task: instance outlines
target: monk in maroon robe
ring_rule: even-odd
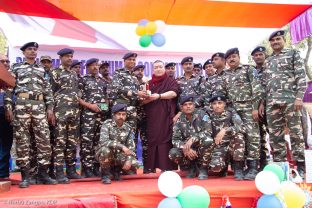
[[[147,157],[147,167],[143,167],[150,170],[155,170],[157,167],[163,171],[168,170],[172,170],[175,166],[170,160],[168,156],[169,155],[169,151],[172,147],[173,118],[176,112],[177,100],[176,98],[179,90],[177,82],[166,74],[164,64],[162,61],[155,61],[153,64],[153,74],[152,78],[149,82],[151,92],[151,96],[143,101],[143,104],[145,104],[145,109],[147,116],[147,138],[148,142]]]

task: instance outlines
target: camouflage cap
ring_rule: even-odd
[[[48,60],[48,61],[52,62],[52,58],[51,57],[46,55],[47,56],[41,56],[40,58],[40,62],[44,60]]]

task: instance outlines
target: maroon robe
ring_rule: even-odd
[[[145,109],[147,117],[147,136],[148,144],[146,168],[151,169],[158,168],[162,170],[172,170],[175,165],[170,161],[169,156],[169,151],[172,147],[173,118],[176,114],[177,98],[174,98],[169,100],[163,99],[156,100],[149,103],[145,105]],[[161,94],[169,91],[173,91],[178,94],[178,90],[179,90],[177,82],[173,79],[168,76],[156,86],[152,84],[152,81],[149,81],[149,84],[151,92]]]

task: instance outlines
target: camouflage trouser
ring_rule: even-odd
[[[102,114],[94,113],[89,110],[85,109],[86,110],[83,110],[81,114],[81,118],[80,123],[81,121],[80,132],[81,133],[80,154],[81,164],[85,167],[92,168],[93,164],[97,163],[94,158],[95,154],[95,149],[94,149],[98,144],[100,136],[100,130],[103,122],[103,118]]]
[[[33,131],[35,143],[37,154],[37,163],[41,166],[48,166],[50,163],[51,154],[51,150],[49,138],[49,131],[48,124],[46,116],[45,108],[45,103],[42,101],[38,101],[30,100],[22,98],[17,98],[16,104],[14,112],[14,117],[13,126],[14,136],[16,140],[16,146],[17,158],[16,162],[18,166],[22,169],[29,169],[30,167],[31,131],[32,127]]]
[[[76,162],[76,150],[79,137],[79,130],[80,132],[79,123],[79,114],[77,110],[76,116],[70,117],[65,117],[66,115],[65,116],[58,112],[55,113],[56,117],[55,140],[55,145],[53,148],[53,153],[55,166],[57,166],[64,165],[64,161],[65,161],[67,166],[74,166]]]
[[[138,120],[136,134],[135,133],[135,138],[138,138],[139,133],[140,135],[140,136],[142,147],[142,156],[143,166],[146,167],[147,155],[148,141],[146,135],[147,137],[147,123],[146,119],[142,119],[144,120]],[[136,145],[137,147],[137,144]]]
[[[307,141],[309,133],[307,119],[308,119],[307,114],[307,112],[304,106],[301,111],[302,116],[301,118],[302,130],[303,136],[305,143],[307,149],[308,147]]]
[[[304,155],[305,144],[302,133],[301,115],[301,111],[294,111],[294,103],[282,104],[275,104],[272,102],[268,102],[266,110],[267,114],[267,118],[270,136],[270,143],[272,150],[273,158],[275,162],[283,162],[287,161],[286,152],[286,146],[284,137],[285,135],[285,125],[289,128],[290,139],[292,148],[293,157],[295,161],[303,162],[305,160]]]
[[[259,126],[258,122],[253,119],[252,114],[252,103],[250,102],[242,102],[240,103],[236,102],[235,104],[234,102],[234,107],[241,118],[246,128],[246,143],[245,141],[246,147],[246,159],[249,160],[259,160],[260,156],[260,133]]]
[[[139,167],[138,162],[133,156],[128,156],[124,154],[121,150],[115,150],[117,149],[112,150],[112,149],[106,147],[102,147],[97,151],[95,156],[98,161],[99,162],[102,169],[106,169],[112,167],[123,167],[126,161],[131,160],[132,169],[133,168],[137,168]]]
[[[264,116],[265,117],[259,117],[259,121],[260,139],[260,159],[266,160],[269,156],[269,152],[268,145],[266,139],[266,133],[268,132],[267,121],[266,112]]]
[[[212,151],[211,157],[209,165],[209,169],[213,171],[214,172],[219,172],[224,169],[227,165],[228,158],[229,154],[233,159],[235,161],[244,161],[245,145],[245,141],[244,136],[242,133],[238,133],[232,137],[224,137],[222,140],[221,144],[217,145],[215,145]]]
[[[137,126],[137,108],[134,106],[128,106],[127,109],[127,118],[126,120],[129,125],[130,125],[134,132],[136,132]],[[135,138],[135,144],[137,144],[137,138]]]

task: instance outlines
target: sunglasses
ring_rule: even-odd
[[[0,60],[0,62],[4,64],[5,63],[10,63],[10,61],[8,60]]]

